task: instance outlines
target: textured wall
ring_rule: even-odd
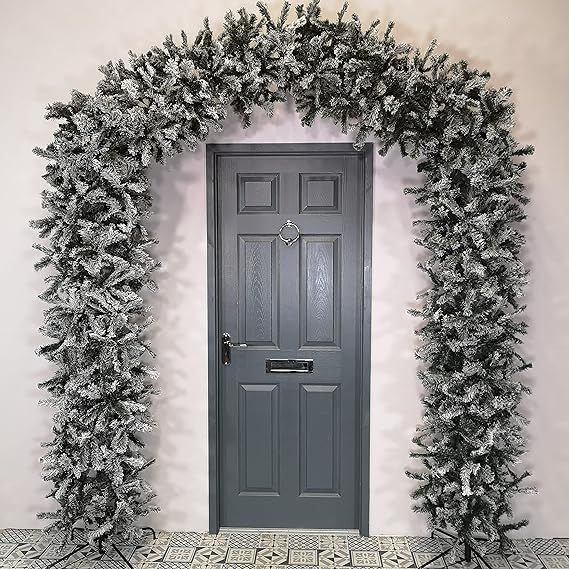
[[[50,413],[35,404],[42,395],[34,386],[50,372],[47,364],[33,355],[42,338],[36,330],[42,321],[42,304],[37,298],[44,285],[31,266],[38,257],[30,248],[36,236],[26,223],[40,214],[43,161],[31,155],[31,147],[48,143],[53,126],[42,119],[47,102],[67,99],[72,88],[91,91],[98,80],[97,65],[126,56],[129,49],[140,51],[183,28],[192,37],[206,14],[217,31],[227,8],[254,7],[251,0],[228,0],[200,5],[183,0],[160,3],[149,0],[105,0],[79,4],[70,0],[3,2],[0,23],[0,167],[4,195],[0,236],[3,247],[0,287],[0,526],[38,527],[34,513],[48,505],[43,496],[49,489],[39,478],[40,441],[50,437]],[[568,149],[569,43],[566,28],[569,11],[567,0],[528,0],[478,1],[475,10],[452,0],[380,0],[374,3],[353,0],[351,7],[367,23],[377,17],[396,20],[395,37],[425,47],[433,36],[454,59],[463,58],[492,73],[494,86],[511,85],[518,111],[517,138],[537,146],[526,176],[533,201],[529,207],[527,262],[532,270],[527,317],[532,327],[524,349],[536,365],[526,378],[535,391],[525,408],[532,420],[526,465],[532,469],[541,494],[519,500],[517,509],[533,519],[525,535],[569,535],[568,497],[569,473],[569,390],[565,360],[569,345],[569,253],[568,195],[564,166]],[[203,529],[207,528],[206,271],[204,148],[179,156],[163,168],[152,168],[157,214],[153,224],[161,242],[156,251],[164,263],[158,278],[161,289],[153,299],[158,322],[154,330],[163,392],[155,405],[160,427],[150,439],[159,462],[149,471],[163,509],[153,522],[164,529]],[[405,313],[424,283],[414,267],[421,253],[413,243],[411,228],[413,206],[400,189],[417,181],[414,165],[393,152],[385,158],[376,157],[373,260],[371,532],[380,534],[424,534],[424,521],[411,512],[408,494],[412,487],[404,475],[412,433],[420,417],[419,389],[415,376],[413,328],[418,323]],[[224,132],[209,141],[242,142],[345,141],[335,126],[322,122],[303,130],[291,106],[283,106],[271,121],[259,114],[253,128],[243,132],[231,117]],[[331,16],[341,3],[325,1],[323,10]],[[281,4],[269,2],[273,11]]]

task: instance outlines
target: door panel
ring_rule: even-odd
[[[239,478],[239,494],[262,492],[279,495],[279,428],[280,416],[278,404],[279,386],[275,384],[255,385],[241,383],[239,393],[239,405],[238,409],[239,425],[238,455]]]
[[[341,213],[342,185],[342,173],[336,173],[314,174],[300,173],[300,213]]]
[[[341,401],[339,385],[300,385],[300,490],[301,496],[330,494],[339,497],[341,493],[340,486],[340,459]]]
[[[277,238],[272,236],[240,235],[238,256],[239,270],[238,318],[239,326],[239,338],[243,338],[243,342],[253,346],[276,346],[278,342],[278,297],[276,267],[277,269]]]
[[[278,212],[279,183],[279,177],[278,173],[266,174],[253,174],[237,173],[237,180],[238,214],[266,212]]]
[[[300,328],[300,348],[315,346],[339,347],[340,333],[340,272],[341,268],[340,254],[341,236],[336,235],[301,236],[300,249]]]
[[[230,333],[233,342],[246,343],[247,347],[233,348],[230,366],[219,366],[219,523],[226,527],[357,528],[359,524],[360,382],[362,295],[363,154],[351,151],[308,154],[224,153],[217,156],[214,169],[218,214],[218,307],[220,332]],[[268,358],[313,360],[313,373],[267,373],[265,363]],[[288,247],[279,237],[279,230],[289,219],[300,228],[299,240]]]

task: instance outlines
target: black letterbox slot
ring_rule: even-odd
[[[266,359],[266,373],[313,373],[313,359]]]

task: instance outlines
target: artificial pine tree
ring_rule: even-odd
[[[291,92],[306,127],[320,114],[354,133],[356,148],[372,137],[379,143],[381,155],[396,143],[403,153],[417,159],[426,181],[422,187],[406,189],[429,211],[419,243],[431,254],[422,266],[432,285],[421,297],[424,307],[415,314],[423,319],[420,378],[425,389],[425,417],[416,439],[424,471],[408,473],[419,481],[416,509],[428,514],[432,525],[455,529],[462,540],[471,541],[479,531],[496,541],[526,521],[510,521],[512,496],[525,490],[522,483],[528,474],[515,469],[524,448],[523,420],[517,409],[525,388],[515,377],[527,365],[517,352],[525,324],[520,319],[520,298],[528,275],[519,257],[523,241],[519,228],[526,199],[521,177],[525,164],[517,159],[533,149],[519,146],[512,136],[513,112],[509,90],[488,87],[489,74],[469,68],[465,62],[449,63],[447,54],[434,55],[434,43],[424,55],[392,39],[392,23],[381,34],[376,21],[365,31],[356,15],[347,20],[345,5],[334,22],[322,19],[317,1],[296,8],[296,19],[288,23],[289,3],[275,21],[261,3],[259,16],[242,11],[227,14],[223,33],[215,39],[207,23],[191,45],[183,33],[180,45],[169,36],[162,47],[101,67],[103,77],[93,95],[73,92],[70,102],[50,105],[47,116],[60,122],[52,143],[37,153],[48,159],[43,204],[48,216],[33,223],[49,244],[37,246],[45,254],[36,266],[54,269],[42,298],[49,304],[42,332],[53,340],[39,352],[58,367],[53,377],[43,383],[54,407],[54,435],[44,460],[44,477],[53,483],[58,509],[43,516],[53,518],[55,527],[70,533],[75,525],[85,525],[91,542],[140,536],[136,521],[156,508],[143,470],[153,461],[145,455],[142,434],[154,427],[149,408],[156,374],[145,358],[151,351],[144,332],[151,321],[141,294],[145,287],[154,288],[151,274],[158,264],[148,252],[154,242],[143,222],[152,209],[146,169],[153,160],[161,162],[187,147],[192,150],[213,130],[220,130],[229,105],[248,127],[255,107],[269,112]]]

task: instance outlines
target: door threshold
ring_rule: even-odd
[[[295,533],[296,534],[307,534],[330,535],[353,535],[360,536],[360,531],[357,529],[317,529],[295,528],[259,528],[237,527],[225,527],[223,526],[219,528],[219,533],[237,533],[260,533],[283,534]]]

